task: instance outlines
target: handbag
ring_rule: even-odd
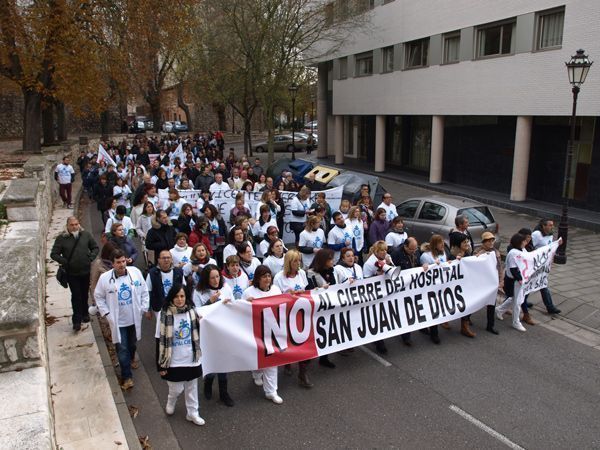
[[[59,284],[64,288],[68,288],[68,274],[66,269],[61,265],[60,265],[56,273],[56,278]],[[68,267],[72,257],[75,249],[79,241],[81,234],[79,234],[71,251],[67,260],[66,266]]]

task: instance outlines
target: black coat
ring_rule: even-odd
[[[60,234],[56,239],[51,250],[50,257],[64,267],[69,275],[76,276],[90,275],[90,266],[92,262],[98,254],[99,248],[93,237],[89,232],[82,230],[80,232],[76,248],[75,246],[76,240],[72,234],[65,232]],[[72,251],[73,253],[70,261],[67,267],[67,261]]]
[[[175,228],[171,225],[165,225],[157,223],[154,219],[152,222],[152,228],[148,231],[145,242],[146,248],[155,252],[155,258],[158,259],[160,251],[172,249],[175,245],[176,241],[176,233]]]

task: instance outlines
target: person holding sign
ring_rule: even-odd
[[[292,249],[287,252],[284,258],[284,265],[283,270],[277,273],[274,278],[274,285],[278,286],[283,293],[289,293],[293,295],[299,295],[305,292],[308,286],[308,282],[306,272],[301,268],[302,262],[302,255],[296,250]],[[308,377],[307,371],[310,360],[307,360],[298,362],[299,368],[298,381],[300,386],[306,388],[311,388],[314,386]],[[285,371],[291,375],[291,365],[285,365]]]
[[[487,253],[493,253],[496,258],[496,266],[498,271],[499,281],[498,291],[504,294],[504,272],[500,252],[494,247],[495,237],[492,232],[487,232],[482,233],[482,245],[475,253],[475,257]],[[495,322],[495,305],[487,305],[487,322],[486,331],[496,335],[499,335],[498,331],[494,328]]]
[[[550,219],[542,219],[535,228],[532,234],[532,243],[535,250],[543,246],[551,244],[553,241],[553,230],[554,222]],[[549,314],[560,314],[561,310],[557,308],[553,303],[552,297],[548,287],[540,289],[542,300]]]
[[[259,265],[256,269],[254,278],[250,287],[245,290],[241,299],[251,302],[256,299],[278,295],[282,293],[280,289],[272,283],[272,275],[267,266]],[[254,382],[257,386],[263,386],[265,397],[276,404],[282,404],[283,400],[277,393],[278,367],[270,367],[264,369],[253,371],[252,375]]]
[[[520,322],[520,304],[524,299],[519,295],[521,286],[523,281],[521,273],[518,266],[516,257],[523,251],[527,243],[527,238],[519,232],[511,237],[510,244],[512,248],[506,256],[506,261],[504,283],[504,287],[506,298],[501,305],[496,307],[496,316],[499,320],[503,320],[503,315],[512,305],[512,327],[519,331],[523,332],[527,331]]]

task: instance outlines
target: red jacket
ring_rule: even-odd
[[[196,244],[200,242],[201,242],[207,247],[208,251],[211,256],[213,255],[213,250],[210,244],[209,237],[206,235],[199,233],[195,230],[193,230],[190,234],[188,238],[188,245],[192,247]]]

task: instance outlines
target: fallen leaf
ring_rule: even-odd
[[[133,405],[129,405],[128,408],[129,412],[131,417],[135,419],[138,416],[139,412],[139,408]]]

